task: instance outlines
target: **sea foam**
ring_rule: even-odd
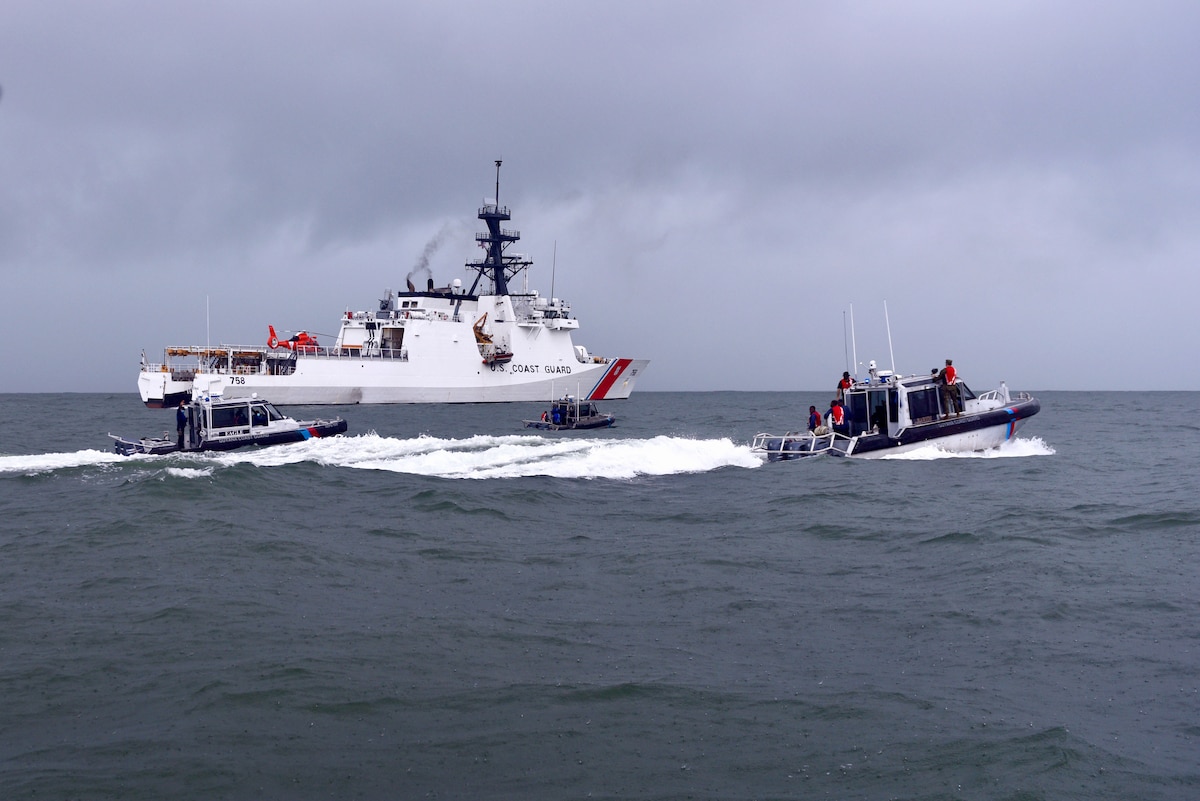
[[[926,461],[940,459],[988,459],[1054,455],[1056,451],[1039,437],[1025,438],[1018,437],[1004,442],[998,447],[983,451],[965,452],[952,452],[941,449],[934,443],[908,451],[881,457],[882,459],[895,460]]]
[[[495,436],[481,435],[461,439],[422,437],[405,439],[370,434],[309,441],[295,446],[223,454],[216,458],[225,463],[250,463],[265,467],[311,461],[322,465],[452,478],[485,479],[535,476],[624,479],[639,476],[705,472],[727,466],[754,468],[763,463],[744,445],[736,445],[729,439],[695,439],[661,436],[649,439],[557,438],[520,435]]]

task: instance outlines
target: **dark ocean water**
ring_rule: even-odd
[[[753,433],[798,428],[808,406],[829,400],[823,393],[644,393],[604,408],[618,414],[618,428],[593,435],[527,435],[518,420],[541,410],[527,405],[289,409],[293,416],[343,414],[350,437],[214,456],[116,457],[105,432],[141,435],[172,429],[172,413],[142,409],[134,395],[0,395],[0,798],[9,799],[578,799],[1197,799],[1200,791],[1200,393],[1042,393],[1043,412],[998,454],[764,464],[747,449]]]

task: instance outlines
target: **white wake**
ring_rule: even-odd
[[[996,448],[983,451],[969,452],[952,452],[941,449],[934,443],[905,452],[879,457],[888,460],[902,460],[925,461],[941,459],[984,459],[1013,458],[1054,455],[1056,451],[1039,437],[1025,438],[1018,437],[1006,441]]]
[[[758,468],[763,463],[745,444],[734,444],[730,439],[696,439],[662,436],[646,439],[555,438],[523,435],[490,436],[482,435],[462,439],[427,437],[403,439],[372,434],[313,439],[299,443],[261,448],[247,448],[228,452],[122,456],[94,450],[25,456],[0,456],[0,474],[34,474],[95,465],[153,467],[176,479],[209,478],[215,470],[240,465],[274,468],[311,462],[324,466],[461,479],[517,478],[534,476],[617,479],[706,472],[726,467]]]

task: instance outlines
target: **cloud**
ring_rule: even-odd
[[[583,323],[577,340],[599,354],[651,356],[645,389],[822,388],[845,366],[842,318],[853,303],[861,349],[878,360],[887,346],[881,307],[888,301],[899,368],[923,371],[953,350],[965,373],[1032,389],[1144,388],[1170,374],[1181,388],[1200,389],[1200,381],[1174,369],[1192,339],[1186,301],[1196,288],[1200,106],[1192,90],[1200,9],[1182,1],[1100,8],[1088,3],[746,4],[346,3],[334,8],[288,4],[15,3],[0,33],[0,265],[7,284],[0,334],[10,344],[42,333],[48,308],[86,315],[97,339],[86,365],[67,374],[20,348],[7,348],[3,366],[15,389],[132,391],[131,354],[200,339],[259,341],[266,326],[326,331],[346,307],[370,308],[387,287],[398,288],[431,241],[452,230],[428,264],[438,281],[463,276],[477,204],[493,192],[493,159],[504,158],[501,192],[535,262],[533,286],[570,298]]]

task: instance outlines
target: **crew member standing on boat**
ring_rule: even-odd
[[[831,403],[830,409],[827,413],[827,418],[829,422],[829,427],[836,433],[845,435],[847,432],[847,426],[845,410],[839,401],[835,399]]]
[[[844,401],[845,397],[845,391],[851,388],[853,384],[853,382],[848,371],[844,371],[842,377],[838,383],[836,393],[836,397],[838,401]]]
[[[185,401],[181,399],[177,409],[177,429],[178,439],[177,443],[180,450],[183,450],[183,440],[184,434],[187,424],[187,413],[185,407]]]
[[[816,430],[821,424],[821,417],[815,406],[810,405],[810,408],[808,422],[808,430],[811,432]]]
[[[940,386],[944,416],[942,418],[947,420],[952,409],[957,417],[961,414],[961,399],[959,393],[959,389],[956,385],[956,372],[951,359],[945,359],[945,366],[937,375],[937,381]]]

